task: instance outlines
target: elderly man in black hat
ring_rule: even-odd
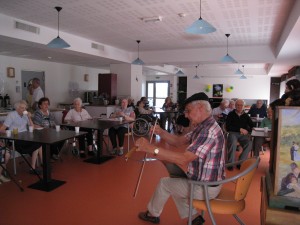
[[[153,223],[159,223],[161,214],[165,204],[171,195],[177,207],[180,217],[184,218],[188,217],[189,207],[189,188],[188,179],[199,181],[219,181],[225,179],[225,144],[224,136],[221,129],[211,114],[212,110],[208,100],[208,96],[204,93],[197,93],[185,100],[184,105],[185,109],[184,112],[186,117],[188,118],[195,129],[183,136],[177,136],[169,133],[158,126],[155,128],[154,132],[171,145],[183,148],[184,151],[179,152],[152,144],[144,138],[138,139],[136,143],[137,151],[143,151],[153,155],[158,159],[174,163],[183,168],[186,173],[187,178],[177,178],[165,177],[161,179],[154,193],[147,206],[148,210],[139,214],[140,219]],[[214,198],[220,193],[221,185],[209,187],[209,198]],[[195,191],[194,195],[196,199],[204,200],[204,192],[201,186],[195,187]],[[196,210],[192,215],[196,216]],[[201,216],[196,217],[199,221]]]

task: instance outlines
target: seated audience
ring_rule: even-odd
[[[229,113],[230,112],[235,109],[235,100],[230,100],[228,108]]]
[[[18,132],[22,132],[27,131],[27,125],[34,126],[34,125],[31,118],[31,113],[26,111],[27,106],[27,102],[23,100],[21,100],[14,104],[15,111],[10,112],[7,116],[3,124],[0,129],[0,131],[5,131],[7,128],[11,130],[16,129],[18,129]],[[15,149],[21,154],[29,154],[32,156],[31,161],[31,168],[29,172],[32,174],[35,174],[33,170],[34,170],[39,174],[42,172],[36,168],[37,158],[39,157],[42,163],[42,149],[41,144],[37,143],[30,142],[24,141],[15,141]]]
[[[129,124],[121,124],[123,125],[116,126],[109,129],[109,135],[113,148],[112,154],[117,154],[117,150],[119,156],[123,155],[123,149],[125,133],[127,133]],[[128,103],[128,99],[123,99],[121,102],[121,107],[117,107],[114,113],[110,116],[113,118],[124,117],[122,118],[128,121],[132,121],[135,119],[135,115],[134,111],[131,107],[127,107]],[[117,136],[118,138],[118,146],[117,143]]]
[[[259,114],[259,117],[262,118],[267,117],[267,112],[266,112],[267,110],[265,105],[262,100],[257,100],[257,103],[252,105],[249,111],[248,110],[248,115],[249,113],[251,117],[257,117],[257,114]]]
[[[126,107],[133,107],[131,108],[135,109],[134,100],[134,99],[130,97],[129,99],[128,97],[128,106]]]
[[[260,137],[255,137],[253,142],[254,150],[254,156],[259,156],[259,153],[263,144],[270,141],[270,138]],[[261,128],[268,127],[270,130],[272,127],[272,109],[270,108],[268,108],[267,113],[267,117],[263,119],[260,125]]]
[[[212,114],[215,119],[219,124],[221,126],[226,120],[226,118],[229,112],[230,112],[228,108],[229,104],[229,100],[225,99],[223,99],[218,107],[217,107],[212,110]]]
[[[160,114],[160,124],[161,128],[165,129],[166,123],[168,120],[168,126],[167,130],[170,131],[170,129],[173,116],[174,118],[174,113],[164,113]],[[171,97],[166,97],[165,100],[164,105],[163,103],[162,109],[165,111],[169,111],[173,110],[176,106],[177,105],[173,103]]]
[[[149,109],[145,109],[145,105],[144,101],[138,101],[137,103],[137,107],[139,114],[145,114],[149,115],[154,113],[154,111]]]
[[[6,145],[1,141],[0,142],[0,162],[3,167],[6,168],[7,162],[9,161],[10,157],[10,150],[4,146]],[[3,169],[0,165],[0,184],[3,183],[8,182],[11,180],[3,175],[5,174],[2,174],[3,170]]]
[[[33,119],[33,124],[34,122],[35,127],[41,128],[55,128],[55,118],[53,114],[49,112],[50,100],[46,97],[42,97],[38,102],[38,110],[35,111]],[[64,141],[56,144],[51,145],[50,149],[50,153],[51,157],[53,160],[57,160],[59,151],[60,151],[64,144]]]
[[[64,119],[66,122],[70,121],[75,122],[87,120],[92,118],[87,111],[83,108],[82,107],[82,102],[81,98],[75,98],[73,101],[73,106],[74,108],[70,110],[67,114]],[[81,131],[89,132],[84,136],[82,136],[78,137],[79,145],[80,156],[81,158],[85,158],[86,157],[85,150],[85,138],[87,139],[88,151],[88,155],[93,156],[94,154],[92,146],[93,142],[93,130],[91,129],[84,128],[80,128]]]
[[[226,129],[229,134],[228,135],[227,147],[228,149],[228,157],[227,162],[230,163],[234,163],[235,159],[235,154],[237,146],[238,141],[243,149],[243,150],[239,157],[239,160],[243,160],[247,159],[248,155],[251,150],[252,146],[252,142],[249,134],[251,133],[253,126],[253,124],[251,118],[245,113],[244,108],[244,104],[245,106],[244,100],[240,99],[236,100],[236,109],[230,112],[227,117],[226,122]],[[228,167],[229,171],[234,169],[232,167]],[[238,166],[239,170],[240,166]]]

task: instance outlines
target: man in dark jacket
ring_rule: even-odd
[[[237,143],[239,142],[243,150],[239,157],[239,160],[243,160],[247,159],[249,153],[252,147],[252,143],[250,135],[253,127],[253,123],[250,117],[244,111],[244,106],[245,104],[243,99],[237,99],[235,105],[236,109],[230,112],[227,117],[226,122],[226,129],[228,133],[227,147],[228,151],[227,156],[227,162],[232,164],[235,160],[235,152],[237,147]],[[228,169],[230,170],[234,169],[229,167]]]

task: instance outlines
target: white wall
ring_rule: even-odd
[[[0,76],[4,81],[4,88],[3,92],[8,94],[11,98],[11,104],[21,99],[22,91],[20,93],[16,93],[16,86],[20,86],[23,88],[21,84],[21,70],[32,71],[45,71],[45,96],[51,100],[51,108],[55,108],[58,103],[72,103],[72,99],[78,96],[70,96],[70,86],[74,86],[78,87],[80,97],[83,97],[82,91],[89,90],[98,90],[98,73],[108,73],[108,70],[100,69],[89,68],[45,61],[33,60],[21,58],[2,56],[0,54]],[[15,68],[15,78],[8,78],[6,75],[6,71],[7,67],[11,67]],[[87,82],[84,81],[84,74],[89,74],[89,81]],[[70,85],[70,81],[71,82],[76,85]]]

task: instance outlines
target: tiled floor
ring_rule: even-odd
[[[136,198],[134,200],[133,195],[140,169],[142,164],[139,160],[144,156],[140,153],[135,153],[130,161],[126,162],[124,156],[116,158],[100,165],[90,164],[83,162],[69,153],[61,155],[63,160],[53,163],[53,178],[66,181],[66,184],[51,192],[44,192],[27,188],[28,185],[37,181],[36,177],[27,173],[28,169],[24,162],[18,166],[18,173],[16,177],[20,184],[25,188],[25,192],[20,192],[13,182],[0,185],[0,225],[118,225],[126,225],[149,224],[141,221],[137,217],[138,212],[145,210],[148,201],[152,194],[159,179],[168,175],[163,165],[158,161],[147,162],[145,166],[139,190]],[[256,225],[260,224],[260,181],[261,177],[265,172],[268,166],[269,153],[261,155],[262,159],[248,194],[246,210],[239,215],[247,224]],[[172,199],[169,199],[161,216],[161,225],[185,225],[187,220],[180,219]],[[217,220],[218,224],[238,224],[231,216],[217,216]],[[205,218],[208,221],[204,224],[212,224],[206,213]],[[157,137],[155,141],[165,146]],[[12,171],[11,164],[8,168]],[[234,171],[230,174],[238,172]]]

